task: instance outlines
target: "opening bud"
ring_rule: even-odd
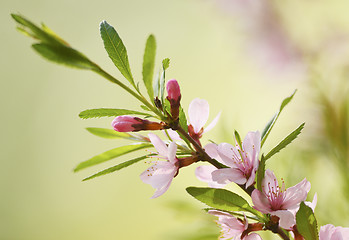
[[[167,82],[166,89],[168,94],[167,99],[169,100],[171,107],[171,114],[174,119],[177,119],[179,115],[179,110],[181,97],[180,88],[178,83],[177,80],[173,79]]]
[[[165,128],[165,124],[163,123],[154,122],[136,117],[131,116],[127,115],[122,115],[124,116],[119,116],[115,118],[112,122],[112,125],[115,131],[122,132],[134,132],[142,130],[161,130]]]

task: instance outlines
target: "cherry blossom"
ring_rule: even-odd
[[[295,214],[298,209],[301,202],[305,200],[309,191],[311,186],[309,182],[305,179],[296,185],[287,189],[286,189],[283,181],[281,186],[280,186],[274,174],[271,170],[267,169],[265,173],[265,176],[262,182],[262,192],[256,189],[252,193],[251,197],[255,209],[264,213],[268,213],[272,215],[278,216],[280,218],[279,225],[283,228],[287,229],[291,229],[296,223],[295,218]]]
[[[244,234],[244,233],[248,228],[248,222],[246,217],[244,217],[244,220],[238,219],[231,215],[231,214],[216,210],[209,210],[208,213],[218,217],[217,223],[221,228],[221,234],[220,239],[248,240],[262,240],[262,239],[258,234],[254,233],[250,233]]]
[[[349,228],[337,227],[331,224],[326,224],[328,225],[321,226],[319,236],[319,240],[349,240]]]
[[[177,173],[179,168],[178,165],[178,159],[176,158],[176,154],[177,146],[175,142],[171,142],[168,146],[155,134],[148,134],[149,138],[151,142],[154,146],[158,153],[155,157],[166,160],[167,161],[156,161],[155,164],[150,167],[140,175],[141,180],[145,183],[150,184],[156,190],[152,198],[156,198],[160,196],[166,192]]]
[[[254,183],[256,171],[259,165],[259,161],[258,157],[260,149],[260,134],[257,130],[256,132],[248,132],[242,144],[242,150],[237,143],[235,147],[230,144],[226,143],[222,143],[218,145],[218,153],[220,157],[223,164],[229,167],[229,168],[218,169],[212,173],[213,180],[221,184],[226,183],[227,181],[236,183],[240,185],[246,184],[246,188],[250,186]]]
[[[189,132],[192,137],[197,140],[197,139],[201,138],[202,134],[212,129],[217,123],[219,119],[220,115],[220,113],[216,116],[214,120],[205,128],[204,127],[208,119],[209,115],[209,105],[207,101],[203,99],[196,98],[190,103],[188,111],[189,121],[190,122],[189,127]]]

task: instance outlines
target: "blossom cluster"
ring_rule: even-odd
[[[242,141],[238,132],[234,131],[235,144],[225,143],[202,143],[202,137],[216,125],[220,117],[220,112],[207,127],[210,109],[207,101],[197,98],[191,101],[187,115],[181,105],[181,89],[175,78],[166,82],[165,73],[169,65],[169,59],[164,59],[158,76],[153,84],[153,75],[156,43],[154,36],[150,35],[146,44],[143,67],[143,81],[149,97],[148,99],[142,94],[139,85],[135,83],[129,66],[126,48],[115,29],[104,20],[99,27],[106,51],[114,64],[133,88],[129,87],[103,70],[100,66],[89,60],[86,56],[74,49],[45,26],[40,28],[22,16],[13,14],[12,16],[20,25],[20,31],[40,42],[32,46],[38,53],[49,60],[77,68],[90,70],[104,77],[125,90],[142,103],[143,112],[125,109],[90,109],[80,113],[80,118],[106,117],[115,116],[112,125],[113,129],[90,128],[89,131],[95,135],[107,138],[122,138],[136,142],[134,144],[118,147],[96,156],[79,164],[73,171],[78,171],[135,151],[146,148],[156,148],[155,152],[119,164],[104,170],[84,179],[87,180],[119,170],[147,158],[155,159],[152,165],[140,175],[141,180],[156,189],[152,198],[160,197],[168,190],[172,182],[180,173],[180,169],[195,163],[207,163],[196,167],[195,174],[198,179],[207,183],[210,187],[206,188],[187,187],[187,192],[193,197],[209,206],[208,213],[218,217],[217,223],[221,228],[221,239],[260,240],[261,236],[256,232],[271,231],[283,239],[308,240],[349,240],[349,228],[336,227],[329,224],[318,228],[314,212],[317,201],[316,193],[311,202],[306,201],[311,187],[310,182],[305,178],[294,186],[287,188],[283,179],[279,182],[272,170],[266,169],[266,161],[288,145],[300,134],[305,124],[302,124],[265,155],[261,153],[263,145],[282,110],[293,99],[294,93],[283,101],[279,110],[263,131],[249,131]],[[237,194],[226,189],[230,183],[236,184],[250,197],[249,201]],[[150,133],[147,136],[137,133],[141,131],[160,131],[160,134]],[[160,135],[165,135],[167,140],[161,140]],[[167,93],[165,97],[165,85]]]

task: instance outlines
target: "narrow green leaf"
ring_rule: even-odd
[[[153,89],[154,97],[159,97],[160,82],[160,78],[161,70],[159,70],[156,75],[155,80],[153,84]]]
[[[42,56],[48,60],[71,67],[75,68],[93,70],[93,69],[97,69],[97,66],[81,53],[72,48],[62,45],[51,45],[43,43],[39,43],[37,44],[33,44],[32,46],[36,52],[37,52]]]
[[[22,33],[26,33],[26,35],[27,35],[34,38],[34,39],[39,40],[43,43],[45,43],[51,45],[55,45],[60,46],[64,45],[65,46],[69,46],[67,43],[46,26],[44,24],[41,28],[36,25],[24,17],[20,15],[16,14],[11,14],[12,18],[19,24],[22,26],[19,28]]]
[[[133,138],[132,135],[128,134],[129,133],[118,132],[114,130],[105,128],[96,128],[90,127],[85,129],[90,132],[92,134],[99,137],[110,139],[115,139],[124,138],[128,139]]]
[[[241,138],[238,132],[235,130],[234,132],[235,138],[237,142],[238,146],[239,144],[240,149],[244,149],[242,147],[242,143]]]
[[[140,115],[149,116],[149,113],[145,113],[131,110],[125,109],[115,109],[101,108],[99,109],[91,109],[83,111],[79,114],[79,117],[83,119],[93,118],[108,117],[118,116],[125,115]]]
[[[182,107],[180,105],[179,114],[179,125],[182,126],[180,127],[186,131],[184,132],[188,132],[188,124],[186,116],[184,111]]]
[[[266,161],[265,161],[266,159],[264,158],[264,154],[262,154],[260,163],[259,164],[257,171],[257,189],[261,191],[262,191],[262,182],[264,178],[265,172],[265,167]]]
[[[126,49],[121,39],[115,29],[105,21],[102,21],[100,25],[100,33],[104,43],[104,46],[109,56],[113,62],[114,64],[119,70],[124,77],[136,88],[130,68]]]
[[[296,214],[296,219],[297,229],[300,234],[306,239],[304,240],[319,240],[318,230],[317,221],[312,209],[306,205],[304,204],[306,203],[302,202],[298,211]]]
[[[154,35],[150,35],[147,40],[144,54],[143,63],[143,72],[142,70],[143,77],[143,81],[147,90],[150,99],[152,102],[154,98],[153,85],[153,76],[155,63],[156,47],[156,43]]]
[[[162,62],[162,73],[160,77],[159,83],[160,85],[159,93],[160,95],[160,99],[163,104],[164,102],[165,85],[165,74],[166,70],[169,66],[170,60],[169,58],[165,58]]]
[[[137,144],[122,146],[105,152],[96,156],[92,157],[92,158],[80,163],[74,170],[74,172],[80,171],[81,170],[107,161],[123,155],[129,153],[142,149],[151,147],[154,145],[147,143],[140,143],[142,144]]]
[[[119,164],[112,167],[106,169],[90,176],[82,180],[84,181],[92,179],[96,177],[102,176],[122,169],[147,158],[149,156],[147,155],[145,156],[140,157],[124,162]]]
[[[284,99],[280,107],[278,112],[275,115],[268,123],[264,129],[261,136],[261,147],[262,147],[267,138],[276,122],[279,116],[286,105],[291,101],[297,90],[295,90],[292,95]]]
[[[284,148],[289,144],[295,139],[297,138],[297,137],[301,132],[304,127],[305,123],[302,123],[298,128],[291,133],[285,138],[275,147],[265,156],[265,160],[269,159],[271,157],[275,154],[277,153]]]
[[[261,214],[250,206],[246,200],[240,196],[234,193],[224,189],[206,188],[189,187],[185,190],[192,196],[198,200],[213,208],[226,211],[246,211],[251,213],[257,216],[261,217]]]

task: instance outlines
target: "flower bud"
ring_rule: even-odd
[[[124,116],[119,116],[115,118],[112,122],[112,125],[115,131],[122,132],[134,132],[142,130],[159,130],[164,129],[165,125],[162,123],[153,122],[151,121],[127,115],[122,115]]]
[[[178,83],[177,80],[173,79],[167,82],[166,89],[168,93],[167,99],[169,100],[171,107],[171,114],[173,118],[174,119],[178,119],[179,114],[179,110],[181,97],[180,88]]]
[[[179,102],[181,97],[180,88],[178,83],[177,80],[173,79],[167,82],[166,89],[168,93],[168,99],[171,100],[176,101],[174,102]]]

